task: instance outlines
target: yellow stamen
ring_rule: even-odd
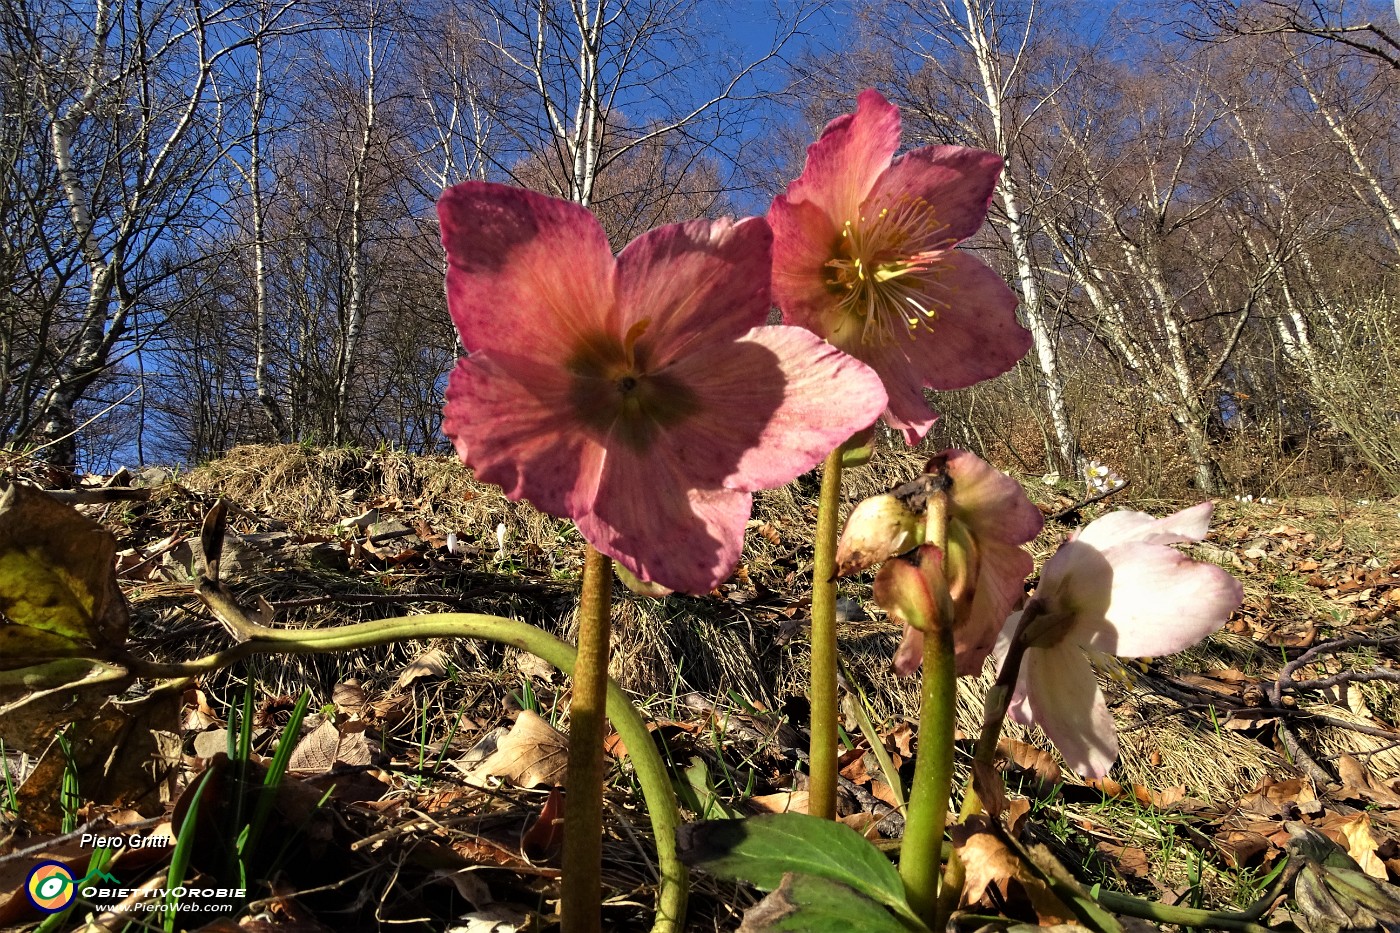
[[[937,221],[932,207],[924,199],[905,196],[892,206],[883,207],[871,218],[864,215],[844,223],[836,257],[827,262],[830,286],[839,296],[838,311],[861,321],[861,342],[882,344],[892,340],[901,326],[912,340],[920,329],[930,330],[946,302],[938,295],[947,288],[938,282],[945,253],[953,245],[945,226]]]

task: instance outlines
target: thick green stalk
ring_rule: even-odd
[[[588,545],[581,587],[577,657],[573,670],[568,757],[565,785],[566,816],[562,868],[561,924],[563,933],[601,933],[601,876],[602,816],[604,773],[605,705],[610,635],[612,560]]]
[[[945,575],[948,531],[948,496],[945,476],[928,498],[925,541],[939,549],[937,570],[927,575],[936,611],[924,639],[918,750],[900,858],[899,871],[911,906],[934,931],[947,924],[940,910],[939,886],[942,876],[941,856],[953,773],[953,740],[956,716],[956,672],[953,639],[955,612]]]
[[[824,464],[816,528],[813,578],[810,671],[809,814],[835,820],[838,778],[836,587],[836,551],[844,445],[829,453]]]
[[[576,650],[538,628],[515,620],[479,614],[443,613],[385,619],[324,629],[277,629],[248,625],[248,639],[226,650],[188,662],[161,664],[134,657],[121,662],[133,673],[148,678],[185,678],[210,673],[258,654],[320,654],[362,649],[399,641],[438,638],[477,638],[515,647],[541,658],[567,674],[574,672]],[[654,835],[660,879],[653,933],[679,933],[683,928],[688,886],[687,870],[677,856],[676,834],[680,821],[668,772],[639,712],[615,683],[607,682],[607,714],[627,748],[648,809]]]
[[[952,777],[952,755],[956,708],[956,677],[950,615],[945,617],[941,611],[933,629],[925,633],[918,749],[898,869],[910,904],[931,929],[937,930],[938,890],[942,868],[940,860]]]

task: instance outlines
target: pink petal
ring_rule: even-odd
[[[1024,582],[1034,568],[1034,560],[1021,548],[985,539],[981,544],[980,567],[969,616],[955,629],[954,636],[958,675],[975,675],[981,672],[985,660],[992,650],[1008,616],[1024,594]]]
[[[951,501],[958,518],[967,524],[979,542],[998,541],[1016,546],[1033,540],[1043,527],[1043,516],[1018,482],[968,451],[950,449],[940,452],[946,459],[948,475],[952,481]]]
[[[639,453],[627,444],[617,443],[609,445],[592,513],[577,518],[578,529],[595,548],[619,561],[637,577],[679,591],[703,596],[730,576],[739,559],[746,522],[751,512],[751,495],[742,492],[688,488],[684,479],[668,469],[667,461]]]
[[[1011,642],[1019,627],[1023,612],[1018,610],[1008,615],[996,639],[991,655],[995,671],[999,677],[1010,650]],[[1008,712],[1014,720],[1027,725],[1031,724],[1030,712],[1026,696],[1026,667],[1023,654],[1023,662],[1008,707]]]
[[[912,676],[921,666],[923,657],[924,632],[910,626],[905,626],[902,639],[896,650],[892,662],[892,670],[897,676],[904,677]]]
[[[1026,693],[1032,720],[1043,729],[1072,769],[1085,776],[1098,777],[1105,776],[1119,754],[1114,720],[1108,710],[1093,670],[1081,651],[1073,645],[1063,641],[1059,646],[1049,649],[1032,648],[1027,650],[1023,662],[1023,673],[1027,687]]]
[[[449,309],[467,350],[492,349],[539,359],[567,359],[582,338],[607,329],[612,305],[613,258],[605,234],[596,219],[583,207],[521,189],[483,182],[466,182],[445,190],[438,203],[442,240],[448,256],[447,291]]]
[[[900,119],[898,110],[877,91],[867,90],[858,96],[856,113],[841,116],[829,123],[818,140],[808,147],[806,163],[802,174],[788,189],[787,196],[790,201],[810,201],[818,205],[839,225],[845,221],[857,219],[859,208],[881,173],[887,169],[899,143]]]
[[[932,210],[936,219],[947,231],[946,245],[950,246],[973,235],[984,222],[1004,161],[994,152],[957,146],[927,146],[908,152],[895,161],[879,178],[861,210],[868,217],[883,208],[915,201],[925,202]]]
[[[463,461],[472,467],[478,480],[499,485],[510,499],[525,498],[541,510],[557,516],[578,518],[590,509],[599,475],[603,449],[576,426],[569,401],[571,384],[563,369],[512,357],[496,358],[482,350],[459,362],[450,377],[444,412],[443,432],[452,439]]]
[[[728,219],[692,221],[654,229],[630,243],[617,258],[617,299],[620,321],[614,333],[624,333],[639,321],[649,321],[637,342],[640,367],[655,371],[679,357],[691,346],[704,346],[737,338],[766,320],[771,305],[769,291],[772,233],[763,218],[750,218],[737,223]]]
[[[774,236],[773,245],[772,291],[774,300],[782,310],[784,323],[805,327],[824,337],[830,337],[827,317],[835,307],[828,283],[830,271],[826,265],[834,256],[834,245],[841,231],[827,213],[811,202],[794,201],[781,194],[772,204],[768,218]]]
[[[1015,313],[1017,299],[1000,275],[975,256],[963,250],[949,250],[940,261],[937,280],[929,302],[939,310],[931,332],[921,330],[908,339],[903,337],[872,349],[866,360],[889,379],[894,378],[939,390],[961,389],[1010,370],[1030,348],[1030,333],[1018,323]]]
[[[1103,552],[1079,539],[1065,541],[1046,562],[1042,568],[1036,596],[1045,606],[1045,614],[1074,620],[1070,628],[1046,630],[1045,637],[1063,640],[1069,637],[1071,629],[1093,631],[1101,627],[1111,601],[1114,578],[1114,569]],[[1075,636],[1081,644],[1088,636]]]
[[[782,326],[756,327],[739,340],[701,348],[667,369],[666,374],[693,396],[696,411],[668,429],[658,443],[664,444],[678,471],[699,487],[717,486],[748,491],[779,486],[819,464],[832,449],[875,421],[885,402],[883,385],[874,371],[802,328]]]
[[[1158,519],[1141,512],[1119,510],[1100,517],[1079,532],[1074,538],[1102,549],[1121,543],[1139,542],[1165,545],[1184,542],[1200,542],[1207,536],[1214,503],[1207,501]]]
[[[1194,560],[1171,548],[1162,545],[1133,542],[1111,548],[1104,554],[1112,569],[1110,597],[1101,622],[1082,616],[1073,636],[1081,643],[1110,654],[1133,657],[1158,657],[1190,647],[1222,627],[1243,599],[1241,583],[1219,567]]]

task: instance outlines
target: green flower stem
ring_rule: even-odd
[[[899,870],[910,904],[931,929],[939,929],[936,922],[942,847],[952,775],[952,751],[956,703],[955,674],[951,627],[938,619],[934,630],[925,633],[918,749],[900,857]]]
[[[809,814],[835,820],[838,778],[836,588],[836,551],[844,444],[831,452],[824,462],[816,528],[813,578],[810,672]]]
[[[562,863],[562,933],[601,933],[600,907],[602,900],[601,865],[603,786],[604,776],[605,703],[610,635],[612,560],[588,545],[581,587],[577,658],[573,669],[568,758],[565,784],[566,798],[565,834]]]
[[[1041,603],[1034,599],[1026,605],[1016,631],[1010,641],[1007,655],[1003,661],[997,679],[989,689],[984,702],[984,721],[974,752],[974,764],[960,813],[960,819],[964,820],[981,811],[982,803],[975,786],[979,772],[990,775],[995,771],[995,757],[1009,704],[1014,692],[1026,646],[1021,637],[1030,623],[1040,614]]]
[[[1113,912],[1152,921],[1189,927],[1202,927],[1234,931],[1241,933],[1271,933],[1270,927],[1253,922],[1256,918],[1240,913],[1215,911],[1149,902],[1127,895],[1109,891],[1100,891],[1095,899],[1103,906]]]
[[[956,676],[953,637],[954,607],[941,569],[931,574],[937,611],[930,630],[925,632],[918,750],[898,869],[911,907],[935,931],[947,925],[939,907],[942,850],[953,771],[953,741],[956,713]],[[947,493],[940,488],[929,499],[926,540],[946,553],[947,525]]]
[[[151,678],[185,678],[211,673],[256,655],[293,655],[329,653],[363,649],[393,642],[435,638],[475,638],[515,647],[541,658],[566,674],[572,674],[577,656],[575,649],[535,627],[519,621],[487,615],[462,613],[441,613],[385,619],[330,628],[292,630],[250,626],[248,640],[217,653],[188,662],[162,664],[135,657],[122,662],[135,675]],[[639,712],[615,683],[607,682],[607,714],[627,748],[648,809],[656,846],[660,879],[653,933],[682,933],[688,889],[687,870],[677,856],[676,833],[680,823],[668,772]]]

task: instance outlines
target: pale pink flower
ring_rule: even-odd
[[[443,429],[477,477],[554,515],[573,518],[585,539],[643,580],[690,593],[705,593],[727,577],[737,562],[754,490],[782,485],[810,468],[852,434],[872,424],[886,402],[875,372],[799,327],[761,327],[768,313],[771,234],[764,220],[701,220],[659,228],[639,237],[614,258],[599,222],[581,206],[516,188],[471,181],[447,190],[437,205],[448,259],[448,306],[468,354],[450,375]]]
[[[944,573],[955,610],[953,630],[957,672],[962,675],[978,673],[995,643],[1003,621],[1021,597],[1025,580],[1033,568],[1033,558],[1020,546],[1036,537],[1044,522],[1041,514],[1017,482],[968,451],[953,449],[941,453],[950,482],[947,553],[940,561],[935,548],[926,544],[919,554],[919,569]],[[905,627],[903,638],[894,656],[893,669],[902,676],[910,676],[922,663],[924,632],[905,617],[905,606],[932,605],[931,583],[920,574],[910,574],[898,558],[886,560],[875,579],[874,592],[877,602]],[[850,551],[860,531],[849,526],[843,542]],[[923,595],[897,592],[917,583],[927,588]],[[844,548],[838,544],[838,562]]]
[[[1115,726],[1086,652],[1131,657],[1155,657],[1186,649],[1221,628],[1243,599],[1242,584],[1219,567],[1194,560],[1168,545],[1205,539],[1213,507],[1206,502],[1159,519],[1134,511],[1117,511],[1097,519],[1064,543],[1043,567],[1039,587],[1024,612],[1034,614],[1022,639],[1027,644],[1009,711],[1017,722],[1040,725],[1073,769],[1088,776],[1104,776],[1119,755]],[[1022,616],[1019,612],[1008,619],[996,650],[1003,658]]]
[[[786,322],[810,328],[840,348],[870,364],[884,379],[890,402],[883,418],[915,445],[935,421],[922,389],[959,389],[1007,371],[1028,351],[1031,336],[1015,319],[1016,298],[1001,277],[973,254],[953,248],[982,226],[1004,161],[992,152],[953,146],[925,146],[893,159],[901,138],[899,110],[873,89],[859,95],[856,113],[834,119],[808,150],[804,172],[772,205],[769,216],[774,232],[773,292]]]

